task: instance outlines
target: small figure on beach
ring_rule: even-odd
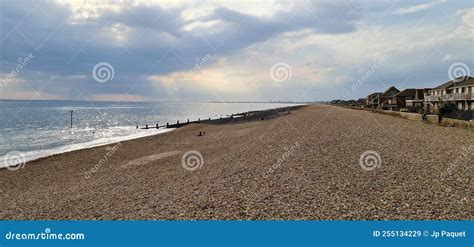
[[[428,119],[427,113],[423,108],[422,110],[422,121],[427,121]]]

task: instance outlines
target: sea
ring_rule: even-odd
[[[162,133],[174,130],[165,128],[155,129],[139,129],[147,124],[150,126],[163,125],[190,120],[204,119],[225,117],[232,114],[255,110],[262,110],[295,105],[286,103],[194,103],[172,102],[116,102],[66,101],[50,100],[38,101],[0,100],[0,167],[12,166],[18,163],[29,161],[39,158],[80,149],[88,148]]]

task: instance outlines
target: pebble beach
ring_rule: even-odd
[[[369,112],[318,104],[307,106],[280,117],[227,124],[191,124],[163,134],[56,155],[29,162],[16,172],[0,168],[0,219],[135,219],[156,220],[179,219],[214,219],[218,220],[239,219],[337,220],[348,219],[366,220],[433,219],[474,220],[473,196],[474,130],[446,127]]]

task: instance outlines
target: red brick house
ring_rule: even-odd
[[[424,98],[424,94],[430,90],[429,88],[423,89],[410,88],[402,91],[393,96],[389,103],[392,107],[401,108],[422,108],[423,106]]]
[[[372,101],[372,105],[370,106],[381,108],[386,108],[388,109],[392,107],[391,102],[392,104],[391,100],[396,94],[400,92],[396,87],[392,86],[384,92],[382,93],[378,93],[372,94],[370,95],[374,95]]]

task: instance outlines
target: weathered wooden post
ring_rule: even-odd
[[[189,119],[187,119],[187,123],[189,123]]]
[[[73,110],[71,110],[70,113],[70,128],[73,128]]]
[[[146,124],[145,129],[149,129],[148,124]]]

